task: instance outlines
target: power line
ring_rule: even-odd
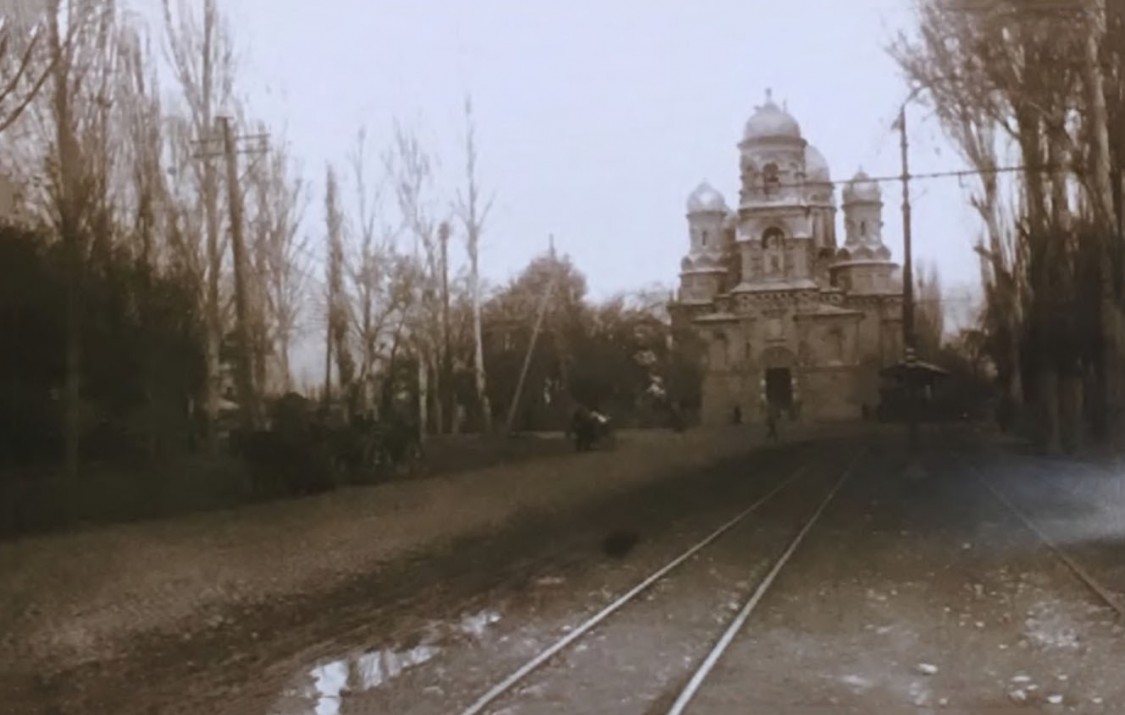
[[[1040,167],[1025,166],[1013,166],[997,167],[990,169],[970,169],[908,174],[909,180],[928,180],[946,178],[961,178],[981,175],[1015,173],[1049,173],[1069,167],[1053,167],[1045,165]],[[781,189],[810,189],[822,186],[832,186],[833,188],[846,187],[854,184],[902,182],[902,175],[887,175],[883,176],[856,178],[845,180],[811,181],[780,183],[773,183],[769,184],[770,191]]]

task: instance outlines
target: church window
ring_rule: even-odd
[[[704,230],[701,233],[701,245],[706,248],[708,239],[708,231]]]
[[[860,226],[860,236],[866,239],[867,235],[867,221],[861,221]]]
[[[762,239],[762,248],[767,250],[772,249],[779,248],[783,238],[782,230],[776,227],[771,227],[764,232]]]
[[[763,168],[763,180],[765,193],[768,195],[776,190],[780,185],[780,179],[778,166],[773,163],[768,163]]]

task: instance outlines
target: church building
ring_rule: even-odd
[[[882,239],[882,200],[880,186],[861,171],[841,189],[845,241],[838,243],[835,189],[825,157],[802,136],[797,120],[773,102],[767,92],[767,101],[748,119],[739,145],[741,188],[736,208],[730,208],[720,193],[703,181],[687,200],[688,254],[682,259],[679,291],[670,307],[675,328],[691,327],[705,346],[701,414],[704,424],[728,423],[737,408],[746,419],[760,420],[770,404],[787,416],[811,419],[859,419],[866,408],[874,409],[879,401],[879,369],[902,359],[902,287],[900,270]]]

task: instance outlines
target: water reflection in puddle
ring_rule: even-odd
[[[420,644],[410,648],[385,648],[368,650],[348,657],[320,663],[301,674],[282,696],[270,715],[340,715],[343,698],[374,690],[385,685],[410,669],[431,660],[440,654],[447,645],[464,636],[480,639],[484,636],[488,627],[500,620],[500,614],[494,611],[484,611],[462,617],[458,622],[431,624]]]

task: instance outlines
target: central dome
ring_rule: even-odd
[[[787,111],[773,103],[771,91],[767,90],[767,100],[765,104],[756,108],[754,115],[747,122],[744,129],[744,141],[750,141],[779,138],[790,139],[802,139],[799,124]]]
[[[807,181],[817,183],[831,183],[831,178],[829,166],[827,160],[819,150],[811,144],[807,144],[805,148],[805,171]]]

